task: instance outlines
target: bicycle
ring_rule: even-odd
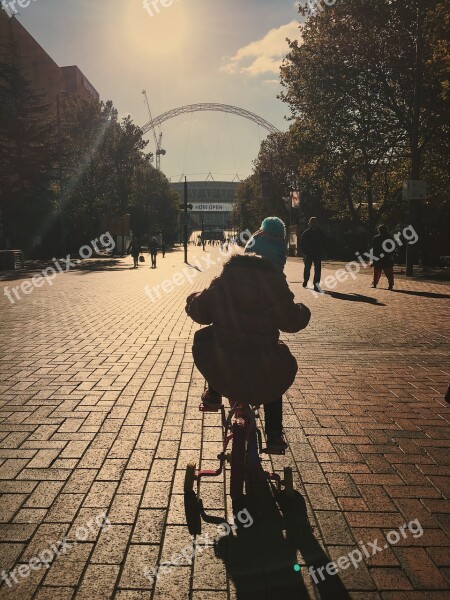
[[[222,439],[223,445],[222,452],[218,454],[219,466],[217,470],[197,470],[196,463],[191,461],[187,466],[185,472],[184,487],[185,513],[190,534],[199,534],[201,530],[201,517],[205,515],[202,502],[200,498],[200,486],[202,478],[220,476],[226,463],[230,463],[230,496],[233,501],[240,501],[243,497],[245,484],[251,481],[266,480],[275,481],[278,493],[284,488],[286,498],[292,498],[294,493],[292,467],[284,467],[283,480],[278,473],[263,470],[260,455],[266,452],[262,446],[262,436],[256,422],[256,414],[257,408],[245,403],[232,402],[230,410],[226,417],[224,405],[216,408],[207,408],[202,403],[198,409],[202,412],[221,412]],[[286,451],[282,450],[275,454],[284,455]],[[193,492],[195,483],[197,483],[197,493]]]

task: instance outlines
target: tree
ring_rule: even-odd
[[[277,132],[270,135],[262,142],[258,157],[254,163],[254,173],[239,185],[237,195],[237,200],[234,211],[234,221],[242,231],[247,228],[254,229],[258,228],[262,220],[268,216],[278,216],[287,223],[289,219],[289,209],[285,199],[290,197],[291,191],[297,190],[298,159],[291,145],[292,138],[290,132]],[[264,198],[261,183],[261,178],[264,173],[270,174],[271,183],[270,195]]]
[[[169,182],[163,173],[152,167],[148,157],[135,169],[131,197],[132,230],[142,240],[147,240],[152,236],[160,234],[166,242],[171,243],[175,241],[177,232],[179,196],[170,190]]]
[[[64,175],[63,194],[64,198],[63,209],[68,235],[69,246],[74,250],[91,238],[98,235],[103,215],[120,216],[127,212],[131,204],[135,171],[145,160],[144,149],[147,143],[143,138],[141,129],[133,124],[129,116],[118,122],[117,112],[111,101],[99,104],[91,100],[76,96],[64,98],[64,110],[65,120],[63,147]]]
[[[302,42],[290,42],[290,52],[281,70],[281,78],[286,91],[280,96],[290,106],[293,118],[298,119],[293,129],[294,145],[302,165],[300,179],[308,178],[320,188],[325,203],[342,217],[350,216],[353,221],[366,227],[370,238],[377,223],[394,212],[406,215],[406,207],[402,202],[402,182],[409,177],[411,146],[415,55],[418,0],[405,0],[401,3],[388,0],[343,0],[310,18],[300,27]],[[449,148],[444,140],[446,133],[445,83],[442,66],[438,70],[440,77],[434,71],[436,44],[436,36],[442,40],[446,36],[436,32],[434,9],[446,3],[430,0],[424,6],[423,35],[424,41],[423,106],[421,124],[420,150],[425,168],[432,144]],[[440,188],[440,182],[430,182],[430,197],[434,197]],[[439,55],[444,62],[441,43]]]

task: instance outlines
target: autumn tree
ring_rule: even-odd
[[[420,149],[424,178],[429,174],[427,156],[431,156],[433,144],[437,156],[447,144],[444,99],[446,85],[442,67],[435,73],[435,52],[445,62],[443,41],[437,51],[436,36],[442,41],[445,36],[436,33],[436,10],[448,2],[409,0],[394,3],[389,0],[342,0],[309,18],[300,27],[300,41],[291,41],[289,54],[281,70],[281,77],[285,90],[281,97],[289,106],[296,121],[292,131],[300,165],[299,179],[304,183],[306,179],[317,186],[327,205],[333,208],[338,216],[350,216],[354,222],[364,226],[371,237],[377,223],[393,213],[401,213],[406,220],[406,207],[402,199],[402,182],[409,177],[416,53],[418,7],[423,11],[421,24],[424,43],[423,56],[423,89],[421,119]],[[429,201],[437,200],[441,190],[442,176],[437,181],[430,179]]]

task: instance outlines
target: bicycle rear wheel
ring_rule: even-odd
[[[247,427],[242,423],[234,422],[232,429],[233,436],[232,441],[231,461],[230,482],[230,495],[232,499],[242,498],[245,478],[246,458],[246,445]]]

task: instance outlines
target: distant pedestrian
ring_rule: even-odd
[[[151,258],[151,268],[156,268],[156,262],[158,249],[159,247],[157,241],[155,237],[153,237],[149,245],[149,251]]]
[[[304,232],[301,238],[300,245],[304,255],[304,268],[303,287],[306,288],[310,279],[311,267],[314,264],[314,274],[313,283],[315,291],[322,292],[320,285],[323,250],[326,238],[322,231],[318,228],[318,221],[316,217],[311,217],[309,221],[309,227]]]
[[[392,255],[383,248],[384,240],[390,240],[391,237],[385,225],[382,225],[378,227],[379,234],[373,238],[372,249],[374,274],[372,287],[376,288],[383,272],[386,276],[388,280],[388,289],[392,291],[394,284],[394,274],[393,269],[394,263]]]
[[[166,249],[166,245],[164,241],[162,241],[161,248],[162,253],[162,257],[165,258]]]
[[[127,254],[131,254],[133,258],[134,263],[134,267],[132,268],[138,268],[139,256],[141,252],[141,246],[138,240],[135,236],[133,236],[127,250]]]

